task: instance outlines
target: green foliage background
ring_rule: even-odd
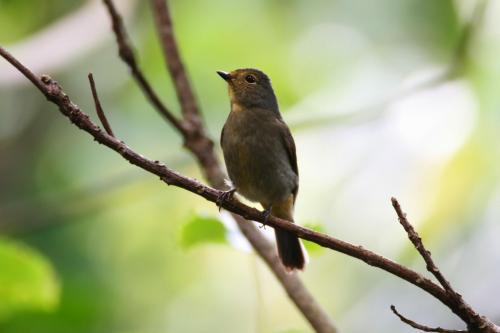
[[[212,138],[217,138],[229,108],[226,88],[214,71],[248,67],[259,67],[271,76],[285,118],[290,124],[298,146],[301,187],[296,210],[298,222],[366,247],[424,272],[424,267],[397,224],[389,202],[391,195],[398,197],[446,275],[469,302],[481,312],[500,323],[498,244],[500,209],[499,173],[500,43],[500,8],[496,1],[490,1],[483,20],[466,51],[460,54],[463,66],[449,79],[391,103],[379,103],[402,87],[450,64],[465,24],[470,17],[476,1],[395,0],[273,1],[255,0],[171,1],[172,13],[179,44]],[[10,68],[0,60],[0,302],[0,331],[8,333],[118,332],[123,333],[190,332],[311,332],[308,326],[271,275],[217,208],[196,196],[164,184],[94,142],[72,126],[28,83],[5,79]],[[97,42],[83,45],[85,52],[49,70],[80,107],[95,118],[86,73],[94,72],[102,102],[116,134],[135,150],[189,176],[201,178],[198,168],[181,146],[181,139],[148,105],[116,55],[116,48],[110,29],[95,31],[97,20],[105,19],[103,6],[97,6],[94,17],[80,24]],[[313,258],[302,278],[343,332],[412,332],[389,312],[390,303],[419,322],[462,329],[460,321],[434,300],[408,284],[350,258],[307,244]],[[87,1],[37,0],[0,0],[0,44],[13,52],[36,53],[41,50],[23,48],[44,29],[83,9]],[[128,0],[135,8],[126,20],[144,72],[170,107],[179,110],[166,72],[147,2]],[[63,54],[74,45],[68,41],[53,48],[53,54]]]

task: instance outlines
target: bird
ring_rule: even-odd
[[[226,200],[236,192],[251,201],[260,203],[264,209],[266,219],[271,215],[293,222],[293,213],[299,187],[299,175],[297,162],[295,142],[288,127],[284,121],[279,110],[277,99],[268,76],[260,70],[251,68],[245,68],[227,72],[217,70],[217,74],[227,82],[230,102],[230,112],[221,132],[220,142],[228,175],[232,184],[232,188],[221,195],[220,200]],[[275,228],[275,235],[278,255],[286,271],[304,270],[308,257],[303,245],[296,235],[286,230]]]

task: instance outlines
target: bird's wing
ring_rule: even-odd
[[[221,132],[220,139],[220,144],[222,147],[224,138],[224,133],[225,125],[224,125]]]
[[[288,127],[282,120],[278,120],[278,125],[281,129],[281,138],[288,156],[290,164],[293,170],[297,176],[299,175],[298,168],[296,153],[296,148],[294,140]],[[297,196],[298,188],[298,181],[296,188],[293,190],[294,198]]]

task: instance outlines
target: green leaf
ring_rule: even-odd
[[[191,220],[182,227],[181,234],[181,238],[180,242],[182,247],[186,249],[205,243],[215,243],[222,244],[227,243],[226,236],[226,231],[225,227],[220,220],[214,217],[196,215],[191,218]]]
[[[303,240],[304,245],[306,249],[310,255],[315,256],[323,254],[325,250],[325,248],[315,243],[305,240]],[[322,232],[323,233],[325,231],[323,225],[319,223],[308,223],[304,224],[304,228],[305,227],[318,232]]]
[[[36,251],[23,244],[9,240],[0,238],[0,322],[6,319],[17,312],[29,310],[42,311],[49,311],[54,309],[58,304],[60,292],[60,287],[55,275],[54,271],[49,261]]]

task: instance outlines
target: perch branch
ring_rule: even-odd
[[[479,315],[465,302],[458,303],[445,289],[414,271],[364,248],[300,226],[272,216],[266,220],[265,214],[232,198],[222,203],[222,207],[247,219],[265,223],[274,228],[280,228],[291,232],[302,238],[358,259],[372,266],[377,267],[403,279],[427,292],[443,303],[466,323],[470,332],[499,333],[500,329],[487,318]],[[105,145],[118,153],[131,163],[157,176],[165,183],[185,189],[215,203],[223,192],[219,190],[206,186],[195,180],[181,175],[157,161],[150,160],[135,152],[118,139],[109,135],[98,126],[74,104],[58,84],[48,76],[44,76],[40,79],[15,59],[1,47],[0,54],[38,87],[48,100],[57,105],[61,113],[68,118],[73,124],[90,134],[98,142]]]
[[[396,309],[394,305],[391,305],[391,309],[394,314],[403,322],[416,329],[426,332],[448,333],[468,333],[468,331],[460,330],[456,330],[444,329],[440,327],[433,328],[431,327],[416,323],[416,322],[409,319],[400,314]]]
[[[101,122],[101,123],[106,131],[109,135],[115,137],[115,136],[109,123],[102,108],[97,92],[94,79],[92,73],[89,73],[88,76],[92,94],[94,101],[97,115]]]

